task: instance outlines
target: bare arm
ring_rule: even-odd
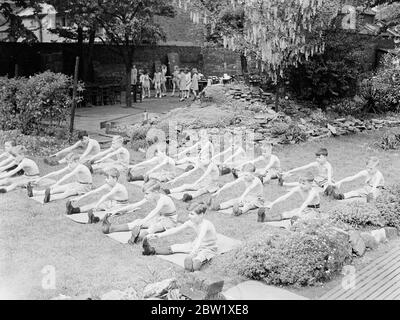
[[[14,161],[14,157],[10,156],[9,157],[1,162],[0,163],[0,171],[2,171],[2,168],[7,165],[8,165],[12,162]]]
[[[130,169],[133,169],[143,166],[150,164],[152,164],[154,162],[158,161],[158,157],[154,157],[150,159],[139,163],[138,164],[129,166]]]
[[[78,174],[78,173],[80,169],[78,166],[77,168],[76,168],[71,172],[67,174],[58,181],[54,186],[57,186],[61,184],[65,181],[77,174]],[[68,168],[65,168],[65,170],[68,170]]]
[[[297,215],[300,215],[310,204],[316,195],[316,191],[315,193],[312,189],[307,198],[298,210],[297,213]]]
[[[200,231],[196,240],[194,244],[193,245],[192,251],[191,251],[190,255],[195,255],[198,251],[203,240],[206,234],[207,230],[207,228],[203,227]]]
[[[82,155],[81,155],[80,159],[81,161],[89,156],[89,155],[92,151],[94,147],[94,143],[90,140],[88,145],[86,149]]]
[[[99,201],[96,203],[95,208],[97,208],[103,203],[108,200],[111,200],[117,193],[117,191],[114,187],[110,192],[101,197]]]
[[[286,174],[290,174],[301,171],[314,167],[318,165],[316,162],[312,162],[314,163],[311,163],[307,165],[293,169],[286,172]]]
[[[98,193],[104,190],[107,190],[108,188],[108,186],[106,185],[104,185],[100,187],[85,194],[76,198],[75,197],[75,201],[79,201],[85,198],[90,196],[91,195]]]
[[[239,179],[233,181],[226,184],[220,189],[217,191],[215,195],[218,195],[223,191],[233,186],[234,185],[241,183],[243,180],[243,178],[239,178]]]
[[[117,150],[109,153],[108,154],[96,161],[95,162],[95,163],[99,163],[105,161],[105,160],[110,158],[120,153],[120,149]]]
[[[344,183],[346,182],[350,182],[365,176],[367,175],[367,172],[365,170],[360,172],[355,175],[345,178],[337,182],[336,185],[339,186]]]
[[[138,208],[142,205],[146,203],[147,201],[146,199],[142,199],[142,200],[133,204],[128,205],[118,209],[113,213],[115,213],[119,212],[120,213],[124,213],[132,211]]]
[[[260,187],[260,183],[261,183],[259,179],[257,177],[251,184],[240,197],[240,201],[242,201],[250,192],[258,187]]]
[[[90,158],[90,161],[94,161],[96,159],[103,157],[113,151],[112,150],[111,148],[110,148],[105,150],[101,152],[99,152],[99,153],[95,155]]]
[[[150,238],[161,238],[173,235],[178,233],[188,228],[188,225],[185,223],[181,225],[174,228],[172,228],[168,230],[161,233],[159,233],[152,235],[147,236]]]
[[[287,193],[274,201],[267,206],[269,208],[271,208],[278,203],[282,202],[289,198],[297,192],[299,191],[299,187],[297,187],[291,190]]]
[[[59,156],[63,154],[71,152],[76,149],[80,147],[81,143],[81,141],[76,142],[74,145],[73,145],[62,150],[56,153],[55,156]]]
[[[0,177],[1,178],[7,178],[12,176],[18,172],[19,171],[23,169],[23,160],[16,168],[10,171],[3,173]],[[14,162],[5,168],[7,169],[11,167],[17,163]]]
[[[164,201],[158,201],[158,202],[155,208],[143,219],[142,219],[141,223],[142,225],[146,223],[146,222],[150,220],[158,214],[161,210],[164,204]]]
[[[54,172],[52,172],[42,177],[40,177],[37,181],[36,179],[36,183],[38,183],[43,180],[47,178],[53,177],[63,174],[63,173],[68,171],[69,170],[68,167],[66,167],[62,169]]]
[[[166,159],[159,164],[147,172],[146,174],[149,174],[153,172],[158,170],[159,169],[163,166],[169,163],[169,161],[170,160]]]

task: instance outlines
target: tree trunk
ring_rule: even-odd
[[[124,56],[125,63],[126,81],[126,107],[131,109],[132,105],[131,84],[131,74],[133,55],[133,50],[130,46],[128,40],[125,45]]]
[[[243,54],[242,53],[240,57],[241,59],[241,64],[242,72],[243,74],[247,74],[248,72],[248,68],[247,59],[245,55]]]
[[[84,81],[91,82],[95,81],[94,80],[93,63],[94,45],[95,41],[95,36],[96,32],[94,28],[89,31],[89,36],[88,49],[87,56],[85,62],[83,66],[84,70],[83,71],[83,77]]]
[[[80,26],[78,26],[77,32],[78,36],[77,41],[78,39],[78,48],[79,52],[78,55],[80,59],[79,72],[79,78],[82,79],[83,73],[83,69],[84,59],[83,54],[84,56],[83,49],[84,40],[83,33],[83,28]]]
[[[275,100],[275,111],[278,112],[279,112],[279,101],[282,95],[281,94],[283,81],[281,77],[279,75],[278,78],[276,87]]]

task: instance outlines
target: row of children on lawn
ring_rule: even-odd
[[[130,165],[130,154],[123,144],[123,138],[119,136],[114,137],[110,148],[102,151],[98,142],[82,132],[76,144],[53,155],[44,162],[50,165],[67,164],[64,168],[41,177],[37,164],[25,156],[27,150],[11,141],[5,143],[5,151],[0,156],[0,193],[5,193],[20,187],[26,187],[29,197],[44,196],[44,203],[76,196],[66,204],[67,215],[87,213],[89,223],[96,223],[101,221],[94,213],[100,211],[108,211],[102,222],[102,229],[105,234],[130,231],[132,235],[129,244],[136,244],[143,241],[144,255],[186,253],[185,268],[189,270],[199,270],[202,265],[217,254],[217,234],[214,226],[205,216],[207,209],[219,210],[233,208],[233,213],[237,216],[254,209],[258,209],[258,222],[279,221],[314,215],[320,206],[320,193],[324,194],[338,200],[364,197],[368,202],[377,197],[384,186],[384,179],[378,168],[379,161],[375,156],[367,159],[366,168],[353,176],[334,182],[332,166],[327,160],[328,151],[322,147],[316,154],[316,161],[302,167],[283,172],[278,157],[272,154],[270,144],[263,148],[262,156],[252,160],[241,147],[234,144],[219,154],[214,154],[214,146],[210,141],[200,142],[191,147],[185,149],[172,158],[159,149],[152,158],[134,165]],[[211,195],[206,203],[195,203],[189,207],[189,220],[182,225],[178,225],[178,217],[175,204],[170,194],[186,192],[182,200],[186,202],[205,194]],[[194,242],[169,246],[152,246],[149,241],[177,233],[187,228],[193,229],[197,236]],[[139,219],[127,224],[116,225],[109,222],[110,217],[117,214],[132,212],[145,203],[156,203],[156,207],[143,219]],[[120,174],[126,172],[128,182],[144,180],[144,199],[131,205],[128,201],[128,192],[125,186],[119,182]],[[280,186],[293,187],[288,193],[270,203],[266,202],[263,196],[263,186],[273,179],[277,179]],[[279,203],[297,193],[303,197],[303,204],[299,207],[287,212],[271,214],[269,210]],[[243,181],[246,188],[241,196],[224,202],[220,201],[219,196],[224,190],[235,189]],[[342,183],[364,178],[364,184],[360,189],[343,194],[338,191]],[[93,190],[92,172],[106,172],[105,184]],[[316,176],[309,172],[304,173],[297,182],[287,182],[286,178],[296,172],[304,171],[315,168],[317,172]],[[55,184],[43,190],[37,187],[44,179],[61,177]],[[224,185],[219,184],[219,176],[231,173],[235,180]],[[179,175],[176,165],[187,165],[185,172]],[[90,203],[84,200],[98,193],[97,201]],[[161,183],[180,185],[175,188],[162,188]],[[189,178],[199,172],[203,175],[198,180]],[[183,179],[195,182],[188,184],[182,184]],[[79,148],[83,149],[82,154],[75,153]],[[152,168],[143,174],[143,168]],[[257,166],[258,162],[263,162],[264,166]]]
[[[181,69],[175,65],[172,77],[172,83],[173,87],[171,96],[173,97],[176,91],[179,91],[180,102],[190,98],[192,92],[194,96],[194,100],[197,99],[199,92],[199,81],[201,76],[195,67],[190,73],[189,68]],[[153,80],[151,79],[149,73],[145,70],[139,74],[139,81],[142,87],[142,94],[143,98],[147,97],[150,98],[151,83],[154,85],[155,93],[155,98],[161,98],[166,96],[167,90],[166,86],[167,76],[166,78],[167,71],[167,67],[163,65],[154,72]],[[132,84],[136,85],[138,76],[136,67],[134,66],[131,73],[132,80]]]

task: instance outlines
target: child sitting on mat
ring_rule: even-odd
[[[186,270],[191,272],[200,270],[203,265],[215,257],[218,251],[217,242],[217,233],[213,224],[209,220],[205,219],[207,208],[204,204],[194,204],[189,207],[189,220],[181,225],[161,233],[148,235],[143,242],[143,255],[171,255],[177,253],[184,253],[188,254],[184,262],[184,266]],[[185,230],[186,229],[193,229],[196,234],[196,239],[192,242],[181,244],[175,244],[171,246],[152,246],[149,241],[154,239],[161,238],[176,234]]]
[[[118,182],[120,175],[119,170],[115,169],[110,169],[106,172],[107,176],[105,181],[106,183],[102,186],[85,194],[67,202],[66,207],[67,211],[67,215],[71,215],[76,214],[88,212],[88,219],[89,223],[96,223],[100,221],[99,217],[95,217],[93,213],[97,211],[108,211],[115,210],[128,204],[128,192],[125,186],[119,183]],[[97,202],[91,203],[87,205],[79,207],[74,207],[71,202],[79,202],[88,197],[95,194],[99,193],[101,192],[107,192]]]
[[[147,182],[151,177],[161,181],[166,179],[162,179],[161,174],[162,173],[158,174],[160,170],[166,167],[170,168],[172,170],[175,165],[175,161],[171,157],[167,156],[165,152],[161,148],[157,148],[153,157],[152,158],[139,163],[138,164],[129,166],[127,181],[130,182],[139,181],[143,181]],[[143,174],[143,169],[148,170]]]
[[[40,174],[38,165],[32,160],[25,157],[27,151],[25,147],[21,146],[16,146],[9,152],[15,157],[12,162],[4,167],[4,172],[0,174],[0,193],[6,193],[14,190],[19,187],[24,187],[30,182],[34,181],[38,178]]]
[[[91,159],[92,170],[94,171],[98,170],[99,171],[105,172],[110,169],[114,168],[121,172],[122,172],[128,169],[130,160],[130,154],[128,150],[123,146],[123,141],[124,143],[123,137],[119,136],[114,136],[111,147],[105,151],[101,152]]]
[[[340,193],[334,192],[333,197],[338,200],[348,199],[353,198],[366,198],[367,202],[370,202],[375,199],[380,195],[382,189],[384,189],[384,178],[381,172],[378,170],[379,160],[377,157],[370,157],[367,161],[366,165],[366,169],[360,172],[353,176],[345,178],[337,182],[335,186],[339,188],[343,183],[352,181],[361,178],[365,178],[365,183],[364,187],[356,190],[345,193]]]
[[[320,200],[319,191],[313,185],[315,179],[313,174],[310,172],[300,178],[296,186],[286,194],[264,207],[259,209],[258,216],[258,222],[264,222],[279,221],[291,219],[302,216],[311,216],[316,213],[314,209],[320,209]],[[282,213],[270,214],[266,215],[266,209],[271,210],[273,206],[279,203],[283,202],[295,194],[300,194],[300,195],[304,201],[302,205],[298,208]]]
[[[156,207],[143,219],[138,219],[130,223],[117,225],[112,225],[108,220],[108,216],[105,217],[103,221],[103,233],[107,234],[117,232],[121,232],[132,231],[131,238],[128,243],[132,245],[138,243],[143,240],[144,237],[150,234],[162,232],[176,226],[177,222],[177,214],[175,205],[172,199],[165,195],[160,193],[160,185],[158,181],[154,180],[150,180],[143,188],[145,194],[144,201],[152,203],[156,203]]]
[[[236,216],[246,213],[251,210],[262,207],[263,205],[263,185],[259,178],[254,175],[255,171],[255,166],[252,164],[248,164],[243,167],[243,172],[239,174],[239,178],[232,182],[227,184],[215,193],[215,195],[210,198],[210,205],[213,210],[225,210],[233,207],[233,214]],[[220,204],[215,203],[216,197],[218,197],[222,191],[229,189],[234,188],[239,185],[243,181],[245,185],[245,190],[239,198],[235,198],[224,202]]]
[[[333,191],[333,172],[331,164],[327,160],[328,154],[328,150],[325,148],[320,148],[316,153],[316,161],[304,166],[293,169],[288,171],[284,173],[278,173],[279,179],[279,184],[282,186],[296,186],[298,183],[287,183],[283,181],[283,178],[292,174],[296,172],[305,170],[307,169],[316,168],[318,172],[314,179],[313,183],[316,188],[325,193],[325,195],[331,195]]]
[[[67,163],[66,159],[64,158],[60,160],[53,159],[51,158],[56,158],[61,157],[77,150],[80,149],[84,150],[79,159],[80,163],[85,163],[100,152],[100,145],[97,140],[91,139],[86,131],[81,131],[78,135],[78,142],[71,146],[60,151],[55,154],[50,156],[49,158],[44,158],[44,162],[49,165],[54,166]]]
[[[0,162],[0,174],[5,171],[10,171],[16,168],[17,166],[18,165],[14,165],[13,167],[8,167],[8,165],[15,161],[15,157],[12,152],[13,148],[17,146],[15,142],[16,141],[6,141],[4,147],[4,152],[0,155],[0,159],[2,159]]]
[[[50,196],[54,200],[58,200],[65,199],[72,196],[77,196],[89,192],[92,187],[92,176],[90,171],[87,166],[79,163],[80,157],[71,153],[65,157],[68,166],[58,171],[50,173],[42,177],[35,181],[35,184],[39,184],[44,179],[65,174],[60,180],[49,188],[39,191],[34,191],[30,181],[27,186],[28,197],[32,197],[42,195],[44,196],[44,203],[50,202]],[[66,180],[74,178],[74,182],[63,184]]]
[[[263,162],[268,164],[264,168],[256,169],[255,174],[259,177],[261,181],[265,184],[269,183],[272,179],[278,179],[278,176],[281,171],[281,164],[279,159],[276,155],[272,154],[272,144],[267,144],[263,147],[261,156],[253,160],[246,162],[242,165],[240,169],[243,170],[244,165],[251,164],[255,165],[259,162]]]
[[[218,167],[214,162],[205,161],[198,164],[204,169],[207,168],[202,176],[192,184],[185,184],[179,187],[170,189],[163,189],[166,194],[176,193],[180,193],[186,191],[193,191],[191,194],[185,193],[182,200],[186,202],[190,201],[195,198],[208,193],[215,193],[219,188],[218,180],[219,178],[219,171]]]

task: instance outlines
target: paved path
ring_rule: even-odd
[[[342,285],[336,287],[321,297],[321,300],[400,300],[400,247],[397,247],[380,257],[364,268],[359,271],[356,271],[355,286],[350,289],[344,289]]]
[[[146,99],[141,103],[135,103],[132,108],[124,108],[123,105],[103,106],[95,106],[88,108],[81,108],[77,109],[75,121],[75,128],[79,130],[86,130],[91,133],[101,133],[105,132],[100,127],[100,123],[106,121],[111,121],[117,119],[118,124],[124,125],[137,123],[137,122],[142,120],[143,114],[145,110],[149,113],[160,113],[158,114],[166,113],[175,108],[186,106],[188,102],[179,102],[179,97],[169,97],[169,96],[161,99],[157,98]]]

